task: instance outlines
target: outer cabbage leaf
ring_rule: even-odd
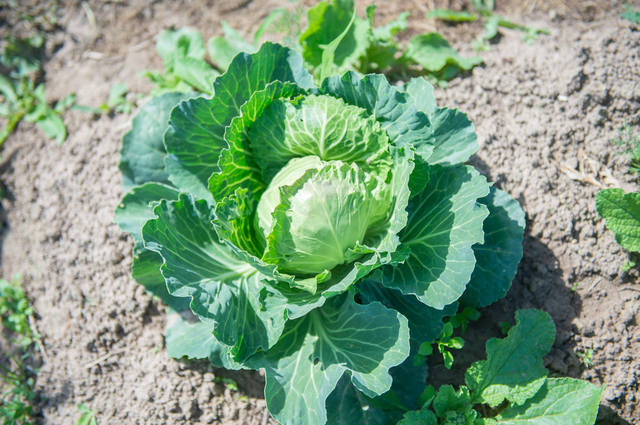
[[[266,85],[274,81],[292,82],[305,89],[313,86],[312,78],[302,66],[302,60],[296,52],[276,44],[264,43],[256,55],[240,54],[235,57],[225,74],[217,78],[214,84],[214,95],[211,99],[199,98],[180,103],[171,113],[169,128],[165,135],[165,144],[168,155],[165,159],[166,168],[171,182],[182,191],[193,194],[196,198],[210,200],[212,196],[208,189],[208,181],[211,174],[218,171],[218,159],[222,150],[228,147],[224,134],[231,121],[241,113],[240,109],[243,104],[248,101],[254,92],[265,89]]]
[[[357,290],[359,291],[366,302],[378,301],[390,309],[396,310],[408,319],[409,326],[411,334],[411,339],[419,344],[436,340],[441,334],[444,326],[443,319],[446,317],[455,315],[458,308],[458,303],[454,303],[440,310],[431,307],[418,300],[414,295],[404,295],[398,290],[384,287],[376,278],[365,280],[357,285]]]
[[[355,388],[351,382],[348,374],[344,374],[340,379],[336,387],[327,399],[327,425],[395,425],[402,416],[402,411],[396,410],[385,410],[376,406],[371,403],[371,399]]]
[[[159,297],[167,306],[177,311],[182,311],[189,308],[190,298],[172,296],[168,291],[165,280],[160,271],[163,261],[161,256],[157,253],[144,248],[140,248],[134,257],[132,264],[132,278],[142,285],[150,295]]]
[[[322,63],[322,55],[325,47],[343,33],[349,24],[353,15],[354,9],[353,0],[334,0],[331,4],[324,0],[308,10],[308,26],[306,30],[300,37],[305,61],[314,67],[319,67]],[[335,52],[334,63],[339,67],[347,67],[353,65],[365,52],[369,43],[370,29],[367,21],[356,16],[355,21],[338,46]]]
[[[363,169],[373,172],[381,167],[389,164],[388,138],[375,120],[368,118],[366,110],[355,106],[345,104],[343,100],[328,96],[308,95],[293,103],[285,100],[274,101],[256,121],[250,131],[249,136],[255,157],[263,172],[264,181],[268,181],[294,157],[316,156],[324,161],[339,160],[348,163],[356,163]]]
[[[405,91],[415,99],[417,109],[425,113],[429,118],[433,127],[434,147],[433,155],[427,160],[430,164],[453,165],[466,162],[478,149],[477,137],[473,123],[468,119],[466,114],[462,113],[457,109],[437,108],[433,91],[433,86],[423,78],[414,78],[405,86]]]
[[[409,336],[406,321],[399,313],[388,310],[379,303],[374,303],[364,306],[355,303],[352,294],[348,293],[341,296],[332,298],[322,307],[311,312],[301,319],[289,321],[278,343],[268,351],[249,359],[249,366],[253,368],[264,368],[266,373],[265,397],[270,412],[275,419],[284,425],[305,424],[324,424],[327,419],[325,402],[346,370],[350,374],[352,383],[361,391],[370,396],[380,395],[391,387],[391,377],[388,372],[389,368],[402,363],[409,353]]]
[[[417,78],[412,78],[405,86],[404,91],[410,95],[415,100],[416,108],[425,114],[431,120],[437,109],[433,85],[427,81],[424,77],[419,77]]]
[[[517,271],[518,264],[522,257],[522,241],[526,223],[524,213],[518,202],[507,193],[492,186],[489,196],[478,200],[489,208],[489,215],[483,224],[485,239],[483,244],[474,245],[473,248],[476,259],[476,265],[469,283],[460,301],[465,306],[478,308],[487,306],[505,296]]]
[[[486,403],[493,407],[500,405],[506,399],[517,405],[523,405],[527,399],[531,398],[538,392],[545,382],[548,372],[543,363],[543,358],[550,350],[555,338],[555,326],[548,313],[537,310],[518,310],[516,314],[516,324],[509,332],[507,337],[501,340],[494,338],[486,343],[487,360],[476,362],[466,371],[465,378],[466,384],[473,392],[473,403]]]
[[[139,112],[133,120],[131,130],[124,135],[120,152],[121,156],[119,167],[123,178],[123,184],[125,191],[134,186],[149,182],[169,183],[168,175],[165,169],[164,159],[166,153],[163,141],[163,135],[168,126],[169,115],[173,107],[181,101],[196,95],[189,93],[167,93],[161,96],[153,98],[141,108]]]
[[[568,378],[549,378],[538,392],[522,406],[510,406],[504,410],[495,418],[498,424],[513,425],[525,423],[529,425],[563,425],[567,424],[578,425],[591,425],[595,423],[601,398],[605,387],[598,387],[586,381]]]
[[[400,233],[400,239],[403,245],[411,249],[410,255],[404,263],[395,267],[387,266],[383,269],[383,284],[388,287],[397,289],[406,295],[413,294],[423,303],[437,309],[441,309],[457,300],[463,293],[475,266],[475,260],[472,245],[476,243],[483,243],[482,223],[489,213],[486,206],[476,203],[477,199],[486,196],[489,192],[489,185],[484,177],[471,167],[464,166],[444,167],[437,165],[431,166],[421,163],[420,167],[428,167],[428,181],[424,190],[409,201],[409,220],[406,227]]]
[[[231,353],[237,361],[241,361],[261,348],[266,350],[278,340],[284,325],[284,311],[262,311],[258,295],[264,284],[264,277],[248,264],[242,261],[225,245],[220,242],[211,222],[213,218],[210,204],[203,200],[195,201],[191,195],[180,194],[179,201],[163,201],[153,210],[158,218],[146,222],[142,232],[146,248],[159,253],[165,259],[161,269],[170,293],[175,296],[192,298],[191,309],[201,320],[215,323],[214,334],[221,343],[233,347]]]
[[[209,189],[213,196],[218,201],[233,194],[237,188],[246,188],[252,197],[257,200],[260,193],[265,189],[266,185],[262,179],[262,172],[254,158],[254,154],[249,146],[248,129],[275,99],[295,97],[306,92],[293,83],[284,83],[277,81],[267,85],[265,89],[254,92],[246,103],[242,105],[240,116],[234,118],[225,133],[225,139],[230,146],[223,150],[219,159],[218,164],[220,171],[211,175],[209,182]]]
[[[423,392],[426,386],[426,381],[428,377],[428,368],[425,362],[418,366],[413,366],[414,356],[418,354],[419,344],[412,341],[410,355],[402,364],[390,369],[390,373],[393,379],[393,383],[391,389],[387,392],[377,397],[373,398],[365,396],[366,401],[374,406],[384,409],[388,412],[393,414],[389,417],[400,417],[404,411],[418,409],[422,403],[420,396]]]
[[[147,183],[141,186],[136,187],[129,193],[125,195],[116,210],[114,221],[122,230],[131,234],[135,242],[134,255],[132,266],[132,277],[146,289],[151,295],[158,296],[164,303],[177,310],[188,308],[189,301],[188,299],[171,296],[167,289],[165,280],[160,271],[162,259],[158,254],[144,248],[141,229],[147,221],[156,217],[152,210],[162,199],[173,200],[178,199],[179,192],[172,187],[157,183]]]
[[[406,93],[400,92],[394,87],[390,85],[383,75],[368,75],[362,78],[353,72],[347,72],[341,77],[336,75],[325,79],[318,90],[320,94],[329,95],[342,99],[347,103],[364,109],[380,123],[382,129],[386,131],[391,143],[399,146],[406,145],[414,147],[416,153],[424,159],[428,159],[433,151],[433,130],[427,116],[416,109],[414,98]]]
[[[596,206],[598,214],[606,219],[606,226],[615,234],[616,240],[623,248],[633,252],[640,252],[640,193],[626,193],[621,189],[617,189],[613,188],[600,191],[596,196]]]
[[[171,200],[178,200],[179,192],[174,188],[163,184],[155,183],[148,183],[141,186],[133,188],[131,192],[126,194],[116,209],[114,221],[123,231],[130,233],[137,245],[143,244],[141,229],[148,220],[156,217],[152,210],[162,199]]]
[[[424,409],[426,410],[411,411],[406,413],[401,421],[397,425],[438,425],[438,420],[435,414],[432,411]]]
[[[214,325],[209,322],[203,322],[198,319],[188,310],[179,313],[174,310],[169,310],[167,317],[167,323],[165,329],[165,344],[167,348],[167,353],[170,357],[179,359],[185,357],[189,359],[202,359],[207,358],[216,367],[222,367],[232,370],[237,370],[245,368],[240,364],[235,362],[231,356],[229,347],[219,343],[216,339],[213,334]]]

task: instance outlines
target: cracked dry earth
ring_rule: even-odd
[[[462,383],[465,367],[483,356],[486,339],[500,335],[498,323],[512,320],[515,309],[536,307],[550,312],[559,332],[546,363],[552,374],[578,377],[606,387],[599,418],[600,424],[639,423],[640,335],[636,316],[640,305],[636,271],[621,275],[620,266],[630,259],[595,213],[596,182],[618,183],[627,190],[636,190],[638,182],[628,173],[625,157],[617,155],[610,139],[616,136],[616,128],[626,117],[632,125],[640,125],[640,31],[613,14],[588,23],[577,20],[532,21],[552,31],[529,46],[521,41],[521,34],[507,30],[491,51],[481,53],[486,63],[436,92],[440,106],[456,107],[469,114],[477,128],[481,147],[471,162],[492,181],[518,199],[527,215],[524,258],[507,298],[483,310],[483,317],[469,328],[466,347],[457,354],[453,370],[447,371],[435,355],[430,361],[430,384]],[[72,424],[79,416],[75,405],[82,402],[96,412],[99,423],[146,424],[215,423],[256,425],[276,422],[266,417],[262,377],[258,372],[234,373],[215,370],[205,364],[174,361],[165,354],[163,336],[165,309],[130,278],[132,241],[111,222],[122,193],[118,164],[120,140],[129,127],[130,115],[91,117],[71,110],[64,116],[71,136],[58,148],[33,125],[23,123],[4,145],[0,174],[8,193],[2,204],[8,229],[2,236],[0,272],[5,277],[19,271],[38,317],[36,323],[47,347],[37,379],[39,424]],[[54,100],[76,90],[79,103],[97,105],[105,101],[110,85],[124,80],[132,91],[149,92],[150,86],[135,75],[143,69],[160,69],[151,37],[164,26],[189,24],[197,28],[204,22],[228,19],[238,29],[243,18],[257,20],[276,3],[250,2],[238,9],[215,8],[204,17],[187,8],[154,4],[136,15],[142,24],[152,18],[157,22],[119,47],[118,53],[95,59],[81,53],[89,48],[82,44],[90,30],[80,7],[73,10],[60,40],[61,46],[46,65],[48,94]],[[576,353],[593,349],[593,367],[587,368]],[[232,377],[241,390],[234,391],[215,378]],[[383,19],[395,17],[403,8],[391,12],[382,3]],[[410,20],[410,30],[421,23]]]

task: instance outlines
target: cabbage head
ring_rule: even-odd
[[[214,80],[212,97],[170,92],[152,100],[141,109],[123,140],[120,165],[126,194],[116,211],[116,222],[135,239],[132,276],[171,307],[165,337],[170,357],[207,358],[216,366],[231,369],[263,369],[266,376],[265,397],[270,414],[281,424],[353,424],[392,421],[395,412],[417,408],[417,391],[425,387],[426,365],[413,366],[412,356],[419,344],[437,339],[443,328],[443,318],[454,315],[462,307],[483,307],[506,295],[522,254],[524,216],[517,202],[491,184],[467,162],[479,146],[472,122],[459,110],[436,107],[432,86],[423,79],[414,79],[401,88],[394,87],[381,75],[360,76],[352,72],[325,78],[317,88],[298,53],[277,44],[264,43],[257,53],[236,55],[226,73]]]

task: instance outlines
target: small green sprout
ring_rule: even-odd
[[[459,337],[452,337],[454,329],[454,327],[450,321],[444,325],[442,334],[438,340],[421,344],[418,354],[414,356],[413,362],[415,367],[419,365],[427,359],[425,358],[433,353],[433,349],[432,344],[437,344],[438,351],[442,354],[445,366],[448,370],[451,368],[454,360],[453,355],[448,351],[451,349],[461,349],[464,345],[464,340]]]
[[[94,412],[87,407],[86,405],[82,404],[77,405],[78,410],[82,413],[81,417],[75,422],[75,425],[97,425],[96,417]]]
[[[576,354],[578,357],[587,368],[593,367],[594,365],[592,358],[593,359],[594,350],[590,348],[586,352],[576,351]]]
[[[615,145],[621,148],[621,152],[617,153],[621,155],[626,155],[630,157],[629,173],[638,173],[640,170],[640,133],[637,133],[635,128],[631,126],[627,119],[625,119],[622,125],[617,128],[618,133],[618,137],[611,140]]]
[[[626,12],[622,13],[621,16],[622,18],[630,21],[638,25],[640,25],[640,10],[638,11],[634,10],[627,2],[624,6],[625,6]]]

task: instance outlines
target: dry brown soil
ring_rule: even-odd
[[[619,17],[621,1],[497,1],[498,10],[517,21],[550,29],[551,33],[530,45],[521,41],[521,33],[505,29],[490,52],[483,52],[484,65],[453,81],[447,90],[436,90],[440,106],[457,107],[469,114],[477,126],[481,148],[471,161],[492,181],[518,199],[528,216],[523,261],[508,297],[483,311],[483,318],[469,327],[466,347],[457,354],[453,371],[447,371],[435,356],[431,361],[430,382],[436,385],[446,382],[462,383],[463,368],[483,356],[485,340],[500,334],[498,323],[512,320],[515,309],[535,307],[549,311],[559,331],[547,364],[553,374],[581,378],[606,387],[600,412],[599,423],[640,423],[640,336],[637,316],[640,305],[636,271],[621,275],[620,266],[630,259],[595,213],[596,185],[567,177],[567,167],[606,170],[627,190],[636,190],[637,180],[627,173],[626,158],[615,155],[615,128],[626,118],[634,125],[640,124],[640,30]],[[111,222],[122,193],[117,154],[132,115],[92,116],[69,110],[64,117],[70,136],[59,148],[32,124],[22,123],[3,146],[0,176],[8,191],[2,205],[6,230],[2,233],[0,275],[6,278],[19,271],[38,316],[36,322],[46,349],[37,378],[39,424],[72,424],[79,416],[76,405],[82,402],[95,411],[100,424],[177,424],[188,423],[269,424],[262,395],[263,379],[259,373],[230,373],[199,363],[187,363],[168,358],[163,346],[164,308],[130,278],[132,240]],[[96,106],[105,101],[111,84],[125,81],[133,92],[149,93],[151,85],[136,74],[145,69],[160,69],[161,63],[154,51],[154,36],[165,27],[189,25],[200,30],[206,38],[221,33],[219,21],[225,19],[247,36],[273,7],[293,5],[285,0],[260,1],[158,2],[140,0],[124,3],[119,1],[87,2],[95,17],[95,25],[88,19],[87,8],[78,2],[61,5],[59,25],[47,39],[46,91],[52,101],[76,91],[79,103]],[[420,31],[439,29],[463,52],[472,54],[468,42],[483,31],[479,23],[451,26],[423,19],[423,12],[434,6],[468,7],[467,1],[422,1],[377,2],[381,24],[407,9],[413,12],[406,38]],[[5,9],[0,30],[22,29]],[[593,348],[593,367],[587,368],[576,354]],[[215,379],[230,376],[240,384],[237,393]]]

